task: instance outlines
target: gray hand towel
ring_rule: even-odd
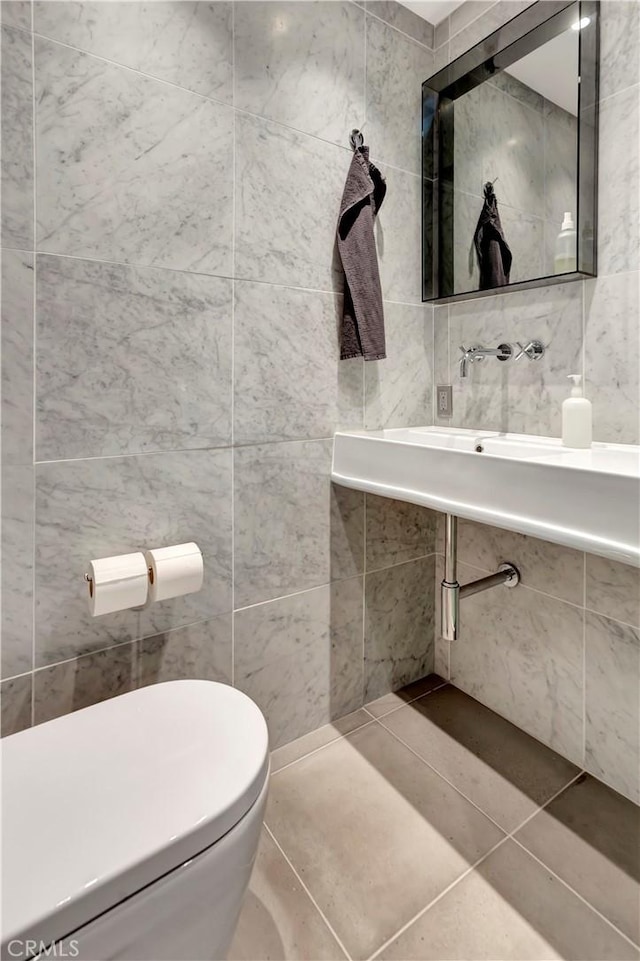
[[[382,295],[374,234],[374,221],[386,193],[386,184],[382,175],[370,161],[368,147],[362,147],[355,150],[346,181],[341,204],[337,235],[338,248],[345,275],[344,305],[341,329],[341,359],[363,356],[365,361],[384,359],[386,355]]]
[[[498,210],[497,200],[491,181],[484,184],[484,195],[485,199],[475,232],[474,241],[480,274],[480,289],[483,290],[510,284],[510,272],[512,261],[512,255],[505,238]]]

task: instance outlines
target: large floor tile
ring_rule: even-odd
[[[236,211],[235,268],[238,279],[259,280],[277,284],[326,290],[342,290],[343,274],[335,246],[335,236],[340,202],[350,161],[350,152],[294,130],[240,113],[236,119]]]
[[[231,103],[233,94],[232,7],[230,2],[203,3],[192,0],[173,0],[148,4],[132,2],[76,2],[37,0],[33,7],[36,33],[116,62],[209,97]]]
[[[434,640],[434,557],[430,556],[365,575],[365,701],[376,699],[430,673],[433,668]]]
[[[234,657],[234,684],[253,698],[264,712],[269,728],[271,749],[277,748],[360,706],[362,702],[362,594],[361,577],[249,607],[235,612]]]
[[[231,270],[233,119],[231,108],[44,39],[36,38],[37,169],[38,247],[45,252],[229,275]]]
[[[184,272],[122,266],[40,255],[37,272],[37,460],[48,460],[155,451],[228,446],[231,440],[232,281]]]
[[[308,757],[273,777],[266,822],[353,958],[367,957],[502,837],[500,831],[376,722]]]
[[[235,106],[343,146],[348,146],[348,131],[361,123],[364,116],[365,51],[364,46],[364,12],[350,2],[318,2],[311,4],[299,2],[245,2],[236,6],[235,21],[235,63],[236,73]]]
[[[266,285],[237,282],[235,289],[234,337],[234,440],[237,445],[273,441],[300,440],[330,437],[338,427],[355,429],[363,426],[363,359],[340,360],[337,330],[342,309],[342,296]]]
[[[640,945],[640,808],[588,775],[583,775],[518,832],[517,839],[630,938]]]
[[[152,454],[39,464],[36,481],[36,667],[123,641],[156,634],[231,611],[231,454],[230,450]],[[83,574],[90,559],[182,543],[196,540],[204,555],[204,584],[199,592],[155,603],[139,611],[130,610],[91,618]]]
[[[386,694],[365,704],[365,708],[369,714],[378,719],[394,711],[444,685],[446,681],[437,674],[433,673],[406,685],[397,691]]]
[[[451,680],[458,687],[572,761],[581,765],[583,756],[583,613],[581,609],[522,587],[510,591],[502,588],[466,598],[461,607],[460,640],[450,645]],[[461,583],[473,580],[484,572],[460,564],[459,575]],[[495,590],[506,592],[505,603],[498,603]]]
[[[209,620],[140,640],[137,646],[137,666],[139,686],[181,679],[199,679],[230,683],[232,679],[232,613]]]
[[[311,958],[315,961],[340,961],[345,955],[306,892],[268,833],[263,832],[248,891],[245,897],[236,932],[228,955],[229,961],[298,961]]]
[[[330,481],[331,441],[321,440],[240,448],[234,450],[235,574],[235,604],[238,608],[327,583],[330,578],[331,525],[330,520]]]
[[[586,719],[585,746],[586,750],[585,765],[588,770],[636,803],[640,803],[640,631],[605,617],[586,612],[586,631],[585,672],[586,678],[585,707]]]
[[[28,34],[10,27],[2,27],[0,33],[1,55],[1,124],[2,146],[1,171],[1,206],[0,233],[3,246],[33,250],[33,136],[32,111],[33,99],[31,38]]]
[[[509,833],[579,773],[579,769],[507,721],[455,688],[448,686],[432,693],[381,719],[381,722]]]
[[[443,961],[449,959],[460,961],[546,961],[550,959],[571,959],[575,961],[620,961],[639,958],[638,952],[582,901],[512,841],[507,841],[484,862],[419,919],[381,954],[380,958],[407,961]]]
[[[323,726],[273,751],[271,755],[271,773],[274,774],[283,768],[364,725],[372,722],[372,716],[365,710],[361,708],[329,724]]]
[[[32,688],[32,674],[26,674],[19,677],[11,678],[0,683],[0,700],[1,704],[0,723],[0,736],[4,737],[28,728],[31,724]]]

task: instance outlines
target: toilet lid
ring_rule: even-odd
[[[238,823],[258,797],[266,779],[269,764],[267,727],[259,709],[247,696],[229,686],[208,681],[182,680],[149,686],[5,738],[2,743],[2,957],[8,941],[14,938],[51,942],[65,936],[211,845]]]

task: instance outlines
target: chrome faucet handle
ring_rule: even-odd
[[[517,345],[520,349],[519,353],[515,356],[516,362],[525,356],[530,360],[537,361],[541,359],[545,352],[545,346],[540,340],[533,340],[524,345],[517,341]]]

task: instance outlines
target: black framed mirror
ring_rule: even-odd
[[[599,0],[540,0],[423,83],[423,300],[440,303],[596,276]]]

